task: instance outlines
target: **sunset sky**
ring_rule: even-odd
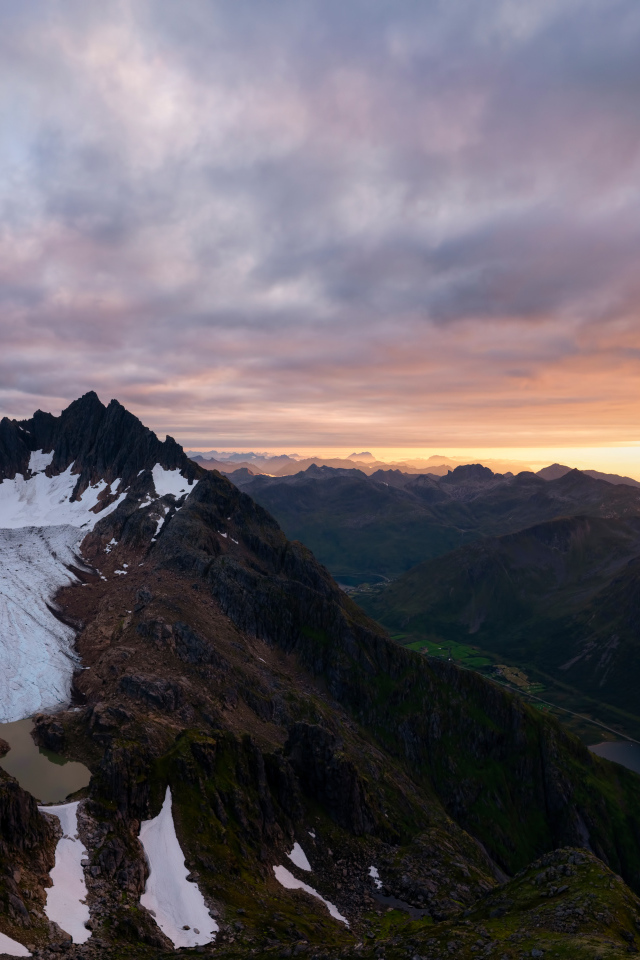
[[[640,476],[640,8],[638,0],[227,0],[19,0],[0,4],[0,414],[23,418],[39,407],[55,412],[91,388],[105,401],[115,396],[157,431],[196,448],[398,453],[471,452],[574,463]]]

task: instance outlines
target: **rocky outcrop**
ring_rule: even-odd
[[[38,745],[58,754],[63,754],[65,747],[65,733],[63,724],[57,718],[46,715],[38,714],[33,718],[34,724],[34,728],[32,732],[33,739]]]

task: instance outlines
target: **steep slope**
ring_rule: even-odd
[[[623,517],[640,515],[640,492],[623,485],[615,486],[573,470],[549,482],[529,472],[516,476],[495,474],[478,464],[458,467],[441,478],[429,475],[414,476],[394,470],[379,470],[368,476],[359,470],[336,470],[314,467],[288,478],[230,474],[230,478],[274,515],[289,537],[302,540],[338,579],[347,583],[399,576],[421,562],[436,557],[485,536],[501,536],[561,516],[584,514],[592,516]]]
[[[480,541],[437,560],[420,565],[373,598],[363,600],[370,612],[395,631],[441,638],[444,642],[471,642],[521,664],[528,664],[616,707],[637,715],[637,685],[640,674],[640,646],[638,641],[640,566],[640,524],[638,519],[612,520],[599,518],[575,517],[557,520],[504,537]]]

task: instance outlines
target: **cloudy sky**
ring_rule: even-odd
[[[0,413],[25,417],[38,407],[55,411],[88,389],[122,401],[160,433],[169,432],[189,446],[284,449],[401,449],[634,447],[640,439],[640,7],[637,0],[199,0],[6,0],[0,7]]]

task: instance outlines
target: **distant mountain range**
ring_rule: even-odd
[[[369,476],[380,470],[394,469],[409,474],[430,474],[434,476],[444,476],[458,466],[469,465],[470,461],[464,461],[438,455],[401,461],[379,461],[370,452],[352,453],[346,458],[329,458],[322,456],[303,456],[296,454],[271,455],[267,453],[256,453],[224,452],[213,450],[207,452],[187,451],[187,455],[206,469],[216,469],[227,476],[239,469],[245,469],[254,475],[289,476],[314,466],[320,467],[325,466],[337,469],[358,469]],[[497,474],[517,474],[523,472],[533,472],[530,465],[519,461],[486,459],[480,462]],[[602,479],[610,483],[640,486],[640,481],[627,477],[590,470],[581,471],[596,479]],[[556,463],[537,471],[537,475],[548,480],[558,478],[574,468]]]
[[[288,536],[305,542],[338,579],[347,584],[398,576],[425,560],[436,557],[483,537],[507,534],[556,517],[577,514],[620,517],[635,516],[640,508],[637,486],[609,483],[575,470],[563,471],[552,481],[532,473],[497,475],[488,468],[478,464],[457,467],[443,476],[431,474],[410,474],[397,470],[376,470],[369,475],[360,469],[310,465],[306,470],[284,477],[252,476],[247,469],[230,472],[230,479],[276,516]]]

